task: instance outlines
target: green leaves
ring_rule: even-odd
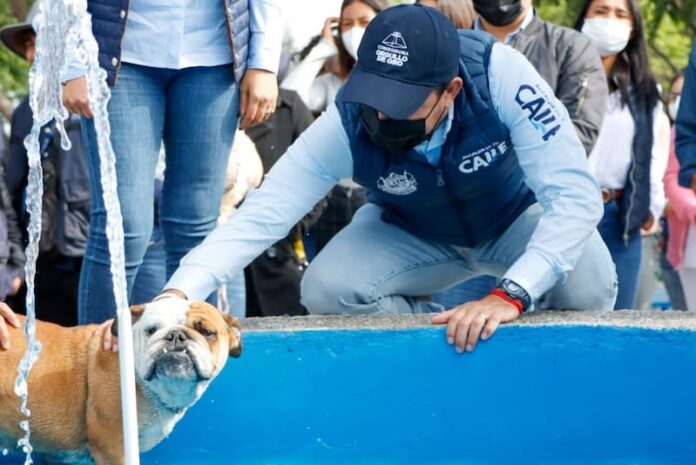
[[[0,91],[6,95],[19,95],[26,94],[27,90],[27,75],[29,67],[27,62],[13,53],[4,45],[0,45]],[[18,19],[13,14],[13,4],[21,3],[25,3],[27,8],[24,11],[28,8],[31,2],[24,0],[0,0],[0,26],[18,23]]]

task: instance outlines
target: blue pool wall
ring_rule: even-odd
[[[231,359],[204,395],[176,427],[172,435],[141,458],[144,465],[218,465],[401,464],[484,465],[578,464],[607,465],[683,465],[696,464],[696,315],[658,312],[658,319],[636,328],[636,315],[585,316],[554,314],[550,317],[525,317],[521,324],[502,326],[491,340],[480,344],[473,354],[457,354],[445,341],[444,328],[428,326],[426,317],[397,328],[386,328],[383,320],[374,316],[351,328],[352,319],[320,325],[322,329],[310,329],[316,320],[295,318],[284,327],[283,321],[257,320],[244,335],[244,352],[240,359]],[[24,462],[1,456],[0,464]]]
[[[458,354],[446,343],[443,328],[423,327],[389,330],[366,329],[265,331],[247,333],[242,358],[231,360],[200,401],[179,424],[171,436],[143,458],[144,463],[172,463],[185,457],[200,463],[224,459],[226,463],[251,464],[322,463],[696,463],[696,332],[690,329],[665,329],[604,326],[552,326],[503,326],[490,341],[481,344],[473,354]]]

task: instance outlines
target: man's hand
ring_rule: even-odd
[[[248,69],[242,80],[240,91],[240,129],[245,129],[269,118],[276,109],[278,94],[278,87],[276,75],[269,71],[258,69]]]
[[[9,331],[7,326],[8,324],[16,328],[21,326],[19,319],[16,314],[12,311],[8,305],[3,302],[0,302],[0,349],[8,350],[10,347]]]
[[[518,309],[510,303],[495,295],[489,295],[481,300],[464,304],[436,315],[432,319],[432,324],[447,324],[447,340],[449,344],[454,344],[458,353],[466,351],[470,352],[474,350],[479,339],[486,340],[492,336],[500,324],[515,320],[519,315]]]
[[[92,118],[93,114],[89,103],[87,83],[86,78],[84,76],[68,81],[63,86],[63,103],[65,107],[71,114],[82,115],[88,118]]]

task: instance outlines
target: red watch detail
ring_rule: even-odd
[[[513,298],[506,294],[503,290],[499,289],[495,289],[490,292],[490,295],[494,295],[502,299],[516,307],[520,315],[523,313],[524,305],[520,300]]]

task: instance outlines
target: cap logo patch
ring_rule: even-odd
[[[376,55],[376,60],[379,62],[388,64],[393,66],[402,67],[408,60],[409,55],[408,48],[404,39],[400,32],[395,31],[390,34],[377,46]]]

